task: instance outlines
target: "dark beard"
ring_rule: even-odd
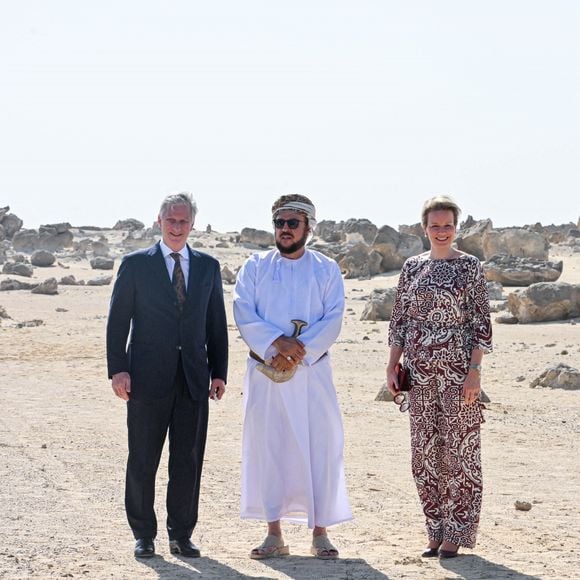
[[[292,254],[296,252],[305,246],[308,239],[309,232],[306,230],[302,238],[296,241],[291,245],[286,247],[282,246],[277,240],[276,242],[276,246],[279,251],[282,255]]]

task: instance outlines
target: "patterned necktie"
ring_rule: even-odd
[[[171,257],[173,258],[175,262],[172,279],[172,283],[176,293],[178,302],[180,309],[182,309],[186,299],[186,290],[185,279],[183,271],[181,267],[180,261],[181,255],[178,253],[170,253]]]

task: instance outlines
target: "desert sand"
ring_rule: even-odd
[[[239,520],[239,486],[242,416],[242,381],[247,351],[234,324],[232,313],[232,286],[225,285],[230,334],[230,372],[227,393],[221,402],[212,404],[198,527],[192,539],[202,549],[202,559],[190,560],[170,555],[164,525],[165,454],[159,471],[156,504],[161,529],[156,541],[157,557],[140,562],[133,557],[133,539],[124,514],[124,476],[126,456],[125,406],[112,392],[106,375],[104,335],[111,287],[60,286],[58,295],[48,296],[22,291],[1,292],[0,303],[11,317],[0,322],[1,399],[0,430],[0,578],[295,578],[370,579],[378,578],[477,579],[580,578],[579,456],[580,392],[529,387],[529,383],[547,367],[562,361],[580,369],[580,320],[525,325],[494,325],[494,352],[484,358],[483,387],[491,399],[482,431],[485,494],[478,545],[452,561],[425,560],[418,557],[425,544],[423,519],[410,470],[408,419],[394,404],[374,401],[383,381],[388,323],[359,321],[370,290],[397,284],[398,271],[368,280],[345,280],[347,303],[342,334],[331,351],[336,385],[343,414],[346,440],[345,466],[355,521],[329,530],[342,556],[338,561],[317,561],[309,555],[310,536],[305,526],[285,525],[285,535],[291,550],[290,557],[261,561],[248,559],[249,550],[264,538],[265,524]],[[35,269],[34,280],[73,274],[80,280],[96,277],[87,260],[60,260],[64,266]],[[241,247],[215,248],[215,234],[199,234],[206,251],[234,270],[252,251]],[[580,283],[580,255],[564,256],[563,282]],[[513,505],[519,500],[532,503],[531,511],[517,511]],[[18,327],[18,323],[40,318],[42,326]]]

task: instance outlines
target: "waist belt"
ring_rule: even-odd
[[[249,352],[249,356],[253,359],[262,364],[268,364],[260,357],[254,351],[250,350]],[[321,360],[326,356],[328,355],[328,352],[324,352],[313,364],[317,363]]]

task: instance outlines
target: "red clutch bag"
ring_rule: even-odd
[[[399,389],[401,391],[409,391],[411,387],[410,382],[410,378],[408,370],[402,365],[399,362],[397,365],[397,374]]]

